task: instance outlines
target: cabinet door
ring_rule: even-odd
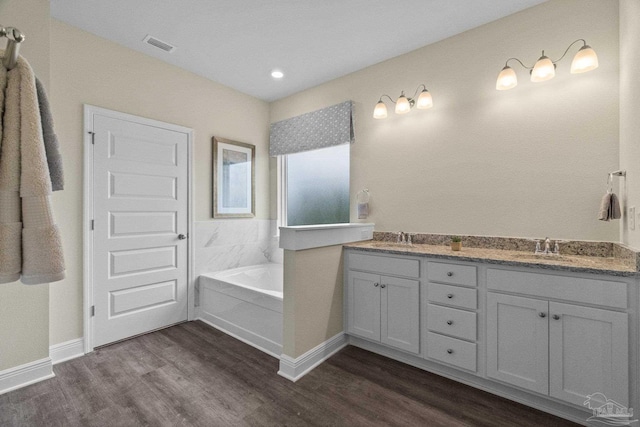
[[[548,301],[506,295],[489,292],[487,296],[487,376],[508,383],[543,394],[548,394]]]
[[[419,353],[420,349],[419,340],[419,325],[420,321],[419,310],[419,281],[381,276],[381,342],[408,352]]]
[[[380,276],[361,272],[349,271],[348,276],[348,287],[347,291],[348,307],[347,332],[354,335],[373,340],[380,341]]]
[[[549,302],[550,364],[550,395],[568,402],[582,406],[589,394],[600,393],[624,406],[628,406],[628,314],[560,303]]]

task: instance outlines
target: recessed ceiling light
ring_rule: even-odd
[[[276,69],[271,71],[271,76],[275,79],[281,79],[284,77],[284,73],[281,71]]]

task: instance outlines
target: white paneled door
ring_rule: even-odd
[[[188,293],[188,149],[190,134],[173,126],[125,115],[94,113],[89,124],[93,132],[93,211],[92,250],[93,346],[99,346],[187,320]]]

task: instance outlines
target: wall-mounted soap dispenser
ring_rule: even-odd
[[[357,198],[357,205],[358,219],[364,219],[368,218],[369,212],[369,206],[370,194],[368,189],[363,189],[357,193],[356,200]]]

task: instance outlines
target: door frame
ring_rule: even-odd
[[[186,134],[187,138],[187,210],[188,232],[187,259],[187,321],[195,320],[195,280],[194,276],[195,264],[195,242],[193,230],[194,225],[193,168],[193,142],[194,130],[186,127],[107,109],[83,103],[84,112],[83,139],[84,153],[83,176],[83,316],[84,342],[84,354],[94,351],[93,340],[93,317],[91,313],[91,308],[94,304],[93,261],[93,235],[91,228],[91,222],[94,217],[93,164],[94,157],[93,136],[93,115],[100,115],[108,117],[156,127]]]

